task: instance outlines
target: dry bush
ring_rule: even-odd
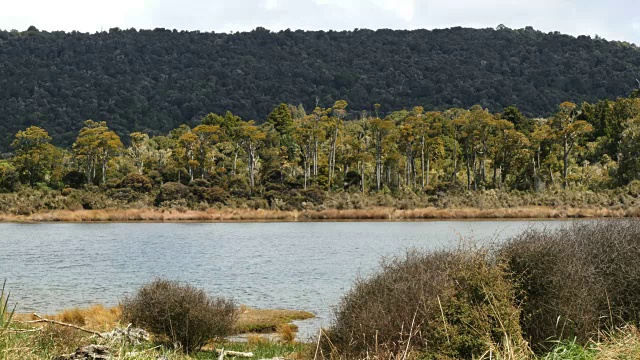
[[[137,326],[144,328],[187,352],[197,351],[213,338],[228,336],[237,317],[237,307],[232,300],[219,297],[215,298],[208,295],[205,291],[189,285],[162,279],[158,279],[139,289],[137,293],[132,297],[125,298],[122,304],[123,319]]]
[[[544,349],[550,340],[574,338],[583,343],[596,336],[599,330],[620,326],[627,323],[640,324],[640,268],[637,263],[640,258],[640,220],[631,220],[605,220],[594,222],[577,222],[556,230],[528,230],[508,241],[502,247],[499,255],[504,261],[509,274],[519,291],[517,306],[522,308],[521,323],[525,336],[537,350]]]
[[[370,278],[357,281],[354,287],[342,300],[336,311],[334,324],[323,338],[322,352],[324,357],[352,359],[379,354],[416,354],[428,358],[477,358],[493,349],[502,348],[507,343],[516,352],[525,350],[519,325],[519,310],[513,305],[514,293],[501,268],[492,264],[485,251],[459,249],[427,253],[410,252],[403,258],[394,259],[383,264],[380,272]]]

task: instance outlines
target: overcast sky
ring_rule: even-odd
[[[458,26],[471,27],[495,27],[500,24],[513,28],[521,28],[529,25],[543,31],[558,31],[574,35],[599,35],[610,40],[622,40],[640,44],[640,1],[635,0],[267,0],[23,0],[0,0],[0,29],[26,30],[28,26],[33,25],[42,30],[56,30],[92,32],[108,29],[112,27],[146,29],[161,27],[172,29],[225,32],[246,31],[262,26],[271,30],[294,29],[316,30],[320,29],[349,30],[356,28],[428,29]]]

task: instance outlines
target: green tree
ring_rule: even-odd
[[[266,133],[256,126],[254,121],[253,120],[246,122],[242,122],[240,126],[240,138],[243,145],[248,156],[248,163],[249,182],[251,190],[253,191],[255,184],[255,168],[257,160],[256,155],[256,151],[259,146],[266,137]]]
[[[60,151],[50,144],[51,138],[46,130],[36,126],[31,126],[15,135],[15,139],[12,143],[12,147],[15,148],[15,155],[12,160],[19,175],[23,179],[32,187],[38,182],[48,181],[53,170],[57,166],[61,165],[58,161]]]
[[[276,131],[283,137],[291,136],[293,132],[293,120],[291,112],[287,104],[282,103],[272,111],[268,116],[266,120],[268,123],[272,124]]]
[[[581,112],[574,103],[569,102],[565,102],[559,105],[559,110],[552,119],[551,126],[562,147],[563,153],[563,188],[568,187],[568,178],[569,158],[570,154],[574,147],[581,139],[583,135],[592,131],[593,127],[586,121],[577,119]]]
[[[140,175],[144,172],[145,161],[149,154],[149,138],[148,134],[143,133],[139,132],[135,132],[130,134],[131,141],[131,145],[129,149],[129,154],[133,159],[137,170]]]
[[[18,172],[11,162],[7,161],[0,160],[0,192],[13,192],[19,184],[19,179]]]
[[[376,188],[379,192],[382,186],[383,166],[383,156],[385,139],[394,131],[394,122],[388,119],[380,119],[376,114],[375,118],[369,120],[369,128],[372,134],[374,147],[375,159]],[[375,108],[378,109],[379,105]]]
[[[74,152],[79,162],[84,164],[85,174],[87,178],[87,184],[95,183],[97,170],[101,171],[102,184],[106,182],[107,173],[109,160],[124,147],[118,135],[107,127],[106,122],[102,121],[98,122],[91,120],[84,121],[84,126],[80,131],[75,143],[73,145]]]

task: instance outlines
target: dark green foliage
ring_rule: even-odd
[[[569,339],[575,338],[582,344],[598,336],[599,331],[612,329],[625,324],[640,325],[640,269],[637,262],[640,257],[640,220],[608,220],[596,222],[580,222],[554,230],[529,230],[509,240],[500,251],[500,256],[505,262],[507,272],[519,291],[517,306],[522,309],[521,324],[526,339],[538,350],[554,346],[548,340]]]
[[[152,135],[164,133],[184,122],[194,123],[207,112],[223,113],[228,110],[246,119],[262,120],[280,103],[302,104],[307,110],[315,108],[317,98],[320,106],[329,107],[338,99],[346,99],[353,111],[372,110],[372,103],[381,103],[380,114],[420,104],[427,109],[471,106],[478,103],[496,112],[513,104],[529,116],[549,115],[555,109],[555,105],[566,100],[578,102],[628,94],[636,85],[634,80],[640,71],[637,48],[629,44],[536,31],[531,28],[512,30],[450,28],[445,30],[395,31],[391,30],[321,31],[283,31],[275,33],[260,28],[247,33],[225,34],[163,30],[125,30],[92,34],[37,31],[16,32],[0,31],[0,107],[4,111],[0,128],[0,149],[7,149],[14,133],[28,125],[40,125],[49,131],[56,144],[70,145],[81,125],[80,119],[104,119],[122,136],[131,131],[149,130]]]
[[[127,188],[137,192],[146,193],[150,192],[152,190],[154,183],[149,177],[140,174],[132,173],[125,176],[119,184],[120,187]]]
[[[141,287],[134,296],[125,298],[122,303],[123,319],[135,326],[144,328],[160,337],[169,344],[177,346],[187,352],[199,351],[209,340],[225,337],[230,334],[237,317],[237,307],[233,301],[225,298],[209,296],[205,291],[189,285],[167,280],[159,279]]]
[[[192,191],[199,201],[205,202],[209,204],[220,203],[225,203],[230,195],[227,191],[217,185],[212,187],[193,187]]]
[[[515,129],[521,132],[525,133],[529,133],[532,129],[533,125],[530,119],[529,119],[522,114],[518,108],[513,106],[508,106],[510,107],[505,108],[501,114],[500,113],[500,118],[510,121],[514,125]]]
[[[180,183],[173,182],[169,182],[162,185],[158,194],[155,201],[156,205],[159,205],[166,201],[189,200],[191,197],[191,192],[188,186]]]
[[[303,189],[299,190],[300,194],[306,199],[304,200],[318,205],[323,203],[326,197],[326,191],[317,185],[310,185],[307,189]]]
[[[13,165],[8,162],[4,161],[0,161],[0,192],[13,192],[17,187],[20,183],[19,179],[19,175],[17,171]]]
[[[272,124],[276,131],[282,136],[290,136],[293,130],[293,121],[289,107],[286,104],[282,103],[270,113],[267,117],[266,121],[271,124]]]
[[[412,353],[420,353],[424,359],[467,359],[478,358],[494,346],[503,346],[507,340],[510,346],[519,347],[523,345],[519,323],[519,311],[513,302],[514,292],[501,268],[490,263],[485,252],[474,250],[454,250],[429,253],[410,253],[404,258],[399,258],[383,264],[382,270],[370,278],[358,281],[353,288],[342,300],[337,310],[334,324],[329,330],[324,348],[325,353],[336,352],[344,358],[365,358],[364,354],[381,352],[395,354],[403,352],[408,345]]]

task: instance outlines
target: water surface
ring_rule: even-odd
[[[320,324],[328,325],[332,308],[349,288],[357,276],[370,274],[376,269],[382,256],[398,255],[410,248],[435,249],[455,243],[460,237],[491,238],[504,239],[527,227],[557,227],[563,223],[558,221],[427,221],[423,222],[316,222],[236,223],[76,223],[0,224],[0,280],[5,279],[20,312],[50,313],[74,306],[84,306],[96,303],[115,305],[124,295],[133,293],[140,285],[157,277],[165,277],[186,282],[205,289],[210,293],[233,297],[240,303],[259,308],[286,308],[312,311],[318,315],[317,319],[303,323],[301,330],[306,334],[314,332]]]

